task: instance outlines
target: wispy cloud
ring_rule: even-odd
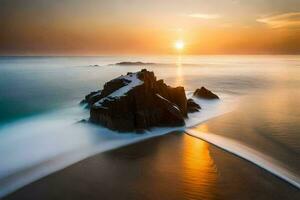
[[[300,12],[290,12],[292,13],[287,13],[265,17],[260,18],[256,20],[257,22],[264,23],[268,25],[273,28],[300,28]]]
[[[193,13],[191,14],[190,14],[185,15],[192,18],[207,19],[216,19],[221,17],[220,15],[216,14],[209,14],[197,13]]]

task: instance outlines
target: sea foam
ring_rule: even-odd
[[[129,133],[125,134],[120,134],[100,126],[96,126],[89,123],[76,123],[84,118],[88,120],[89,114],[88,110],[82,108],[76,105],[73,107],[50,113],[25,119],[5,126],[0,127],[0,156],[1,160],[0,171],[0,198],[24,186],[50,174],[98,153],[114,149],[150,138],[159,136],[174,131],[182,131],[186,129],[209,119],[230,111],[229,107],[232,99],[225,95],[221,95],[222,100],[218,101],[214,101],[193,99],[202,106],[201,112],[190,114],[185,127],[159,128],[154,128],[142,134]],[[191,92],[186,95],[191,98]]]

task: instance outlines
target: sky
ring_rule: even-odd
[[[184,41],[185,47],[182,51],[186,54],[200,55],[205,54],[300,54],[300,0],[180,0],[39,0],[0,0],[0,55],[104,55],[137,54],[175,54],[174,43],[178,40]]]

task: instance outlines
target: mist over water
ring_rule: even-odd
[[[232,112],[205,123],[205,127],[213,134],[218,134],[249,146],[283,164],[286,169],[299,176],[300,136],[300,104],[297,100],[300,96],[300,56],[217,56],[199,57],[195,56],[183,57],[170,56],[160,57],[118,57],[108,56],[105,57],[0,57],[0,155],[1,159],[0,174],[0,188],[4,188],[1,196],[43,176],[96,153],[128,144],[163,134],[176,129],[157,129],[143,135],[128,134],[119,135],[101,127],[77,123],[80,119],[88,119],[88,111],[77,105],[89,91],[101,89],[105,82],[113,78],[131,71],[137,71],[143,68],[154,71],[157,77],[164,80],[172,86],[183,85],[187,91],[192,91],[202,86],[209,88],[221,96],[221,102],[214,101],[210,102],[199,100],[203,110],[198,114],[192,114],[186,124],[189,128],[209,119],[236,109]],[[109,65],[122,61],[138,61],[156,63],[148,66],[123,66]]]
[[[283,80],[285,84],[289,84],[294,87],[298,85],[296,75],[299,70],[299,58],[294,56],[272,56],[268,57],[260,56],[251,57],[229,56],[216,56],[200,57],[192,56],[179,58],[175,56],[163,57],[119,57],[106,56],[102,57],[0,57],[0,64],[1,75],[0,84],[0,104],[2,113],[0,115],[0,123],[2,123],[31,115],[33,115],[66,106],[70,106],[70,101],[76,101],[81,99],[87,92],[101,88],[105,82],[121,74],[125,74],[129,71],[135,71],[146,67],[156,73],[157,77],[165,79],[167,83],[174,85],[184,85],[186,89],[191,91],[200,86],[205,85],[217,92],[224,92],[238,94],[249,94],[252,90],[272,87],[275,83],[279,83]],[[157,63],[157,65],[143,66],[114,66],[109,64],[117,63],[122,61],[139,61]],[[285,77],[282,73],[289,73]],[[16,109],[9,109],[13,106]],[[99,67],[94,67],[94,65],[99,65]]]

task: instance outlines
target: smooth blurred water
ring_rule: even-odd
[[[70,102],[79,101],[86,94],[90,91],[98,89],[102,87],[104,83],[112,78],[130,71],[135,71],[144,67],[134,66],[107,66],[111,64],[123,61],[136,61],[153,62],[159,64],[152,66],[147,66],[147,68],[153,70],[159,78],[163,78],[169,83],[173,85],[184,85],[187,90],[192,90],[199,86],[204,85],[218,92],[222,92],[242,94],[248,94],[255,89],[265,89],[280,84],[286,88],[291,87],[295,88],[299,87],[297,74],[299,74],[299,57],[295,56],[248,56],[244,57],[238,56],[219,56],[197,57],[193,56],[187,57],[116,57],[108,56],[106,57],[1,57],[0,60],[0,123],[10,122],[23,117],[57,109],[63,107],[70,106]],[[89,65],[100,65],[100,67],[94,67]]]
[[[88,117],[88,112],[77,104],[91,91],[101,89],[104,83],[115,77],[130,71],[137,71],[143,68],[154,71],[157,77],[174,86],[183,85],[188,92],[204,86],[221,95],[223,103],[228,99],[235,100],[230,104],[219,106],[213,103],[211,108],[215,107],[215,111],[208,113],[204,109],[200,115],[202,121],[208,115],[215,116],[224,110],[236,107],[235,111],[205,124],[199,129],[203,132],[203,127],[213,133],[234,139],[272,157],[287,166],[288,169],[299,175],[300,135],[300,88],[300,56],[150,56],[146,57],[105,56],[101,57],[0,57],[0,147],[2,154],[2,172],[8,174],[7,169],[11,169],[12,173],[26,164],[31,167],[25,160],[30,157],[35,162],[44,161],[71,151],[80,151],[91,144],[109,140],[114,147],[116,142],[120,144],[125,141],[130,142],[133,136],[122,136],[121,140],[112,140],[119,136],[96,135],[104,130],[96,127],[74,128],[74,124],[81,119]],[[139,61],[155,63],[155,65],[143,66],[124,66],[110,65],[122,61]],[[32,145],[32,149],[20,154],[22,145]],[[198,120],[192,120],[187,123],[196,124]],[[42,152],[32,152],[40,148]],[[205,104],[206,108],[210,108],[210,104]],[[46,155],[50,158],[40,157]],[[52,145],[57,143],[57,147]],[[12,148],[13,143],[16,147]],[[53,137],[49,137],[53,133]]]

